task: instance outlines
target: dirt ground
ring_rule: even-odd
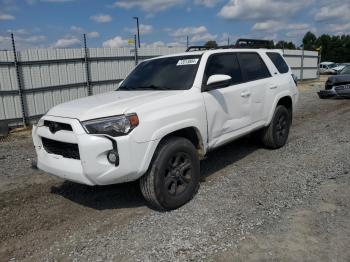
[[[161,213],[147,207],[136,183],[102,187],[90,187],[61,180],[30,167],[35,155],[29,132],[18,132],[0,142],[0,261],[189,261],[350,261],[350,99],[320,100],[315,93],[323,86],[324,77],[321,82],[315,81],[300,85],[300,102],[296,111],[288,145],[280,150],[266,150],[254,142],[249,136],[211,152],[201,164],[202,182],[198,195],[188,204],[176,211]]]

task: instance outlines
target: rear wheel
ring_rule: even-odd
[[[199,184],[200,171],[198,154],[196,149],[190,141],[184,138],[178,137],[171,137],[161,142],[156,152],[149,171],[140,179],[140,187],[143,195],[149,204],[158,209],[163,210],[171,210],[179,207],[191,200],[198,190]]]
[[[291,114],[285,106],[279,105],[276,109],[272,120],[269,126],[262,131],[262,143],[267,147],[273,149],[277,149],[282,147],[286,144],[289,134],[290,127],[291,123]]]

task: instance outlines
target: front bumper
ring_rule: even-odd
[[[335,86],[331,89],[327,90],[322,90],[318,92],[318,96],[322,99],[330,98],[335,97],[343,97],[350,98],[350,84],[348,84],[344,85]]]
[[[68,124],[72,127],[72,131],[61,130],[53,134],[47,126],[39,125],[33,128],[32,135],[35,148],[37,155],[37,162],[38,168],[46,172],[74,182],[90,185],[104,185],[122,183],[136,180],[146,172],[157,143],[157,141],[151,141],[143,143],[138,143],[134,141],[130,135],[114,138],[87,134],[78,120],[51,116],[44,116],[40,123],[44,120]],[[76,159],[68,158],[58,154],[48,152],[43,144],[43,138],[66,143],[78,144],[80,159]],[[117,146],[119,155],[119,165],[113,165],[107,159],[108,152],[114,148],[111,139],[115,141],[115,145]]]
[[[323,99],[330,98],[337,96],[337,94],[332,90],[322,90],[318,92],[317,93],[319,97],[319,98]]]

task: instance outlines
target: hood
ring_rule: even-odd
[[[64,103],[54,107],[47,113],[47,115],[77,119],[81,121],[118,115],[126,113],[132,113],[131,111],[134,107],[149,103],[152,103],[160,99],[178,94],[184,91],[114,91],[106,93],[83,98]]]
[[[334,85],[349,84],[350,82],[350,74],[345,74],[347,75],[340,75],[330,76],[326,82],[326,89],[331,89]]]
[[[332,69],[336,71],[340,71],[346,67],[342,65],[340,66],[339,66],[332,68]]]

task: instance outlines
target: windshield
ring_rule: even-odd
[[[346,66],[340,73],[341,74],[350,74],[350,66]]]
[[[328,65],[328,68],[332,68],[337,67],[337,64],[333,63],[335,64],[332,64]]]
[[[136,67],[124,81],[118,90],[126,91],[133,90],[186,90],[192,87],[196,74],[201,56],[197,56],[190,55],[188,56],[181,56],[162,58],[145,61]]]

